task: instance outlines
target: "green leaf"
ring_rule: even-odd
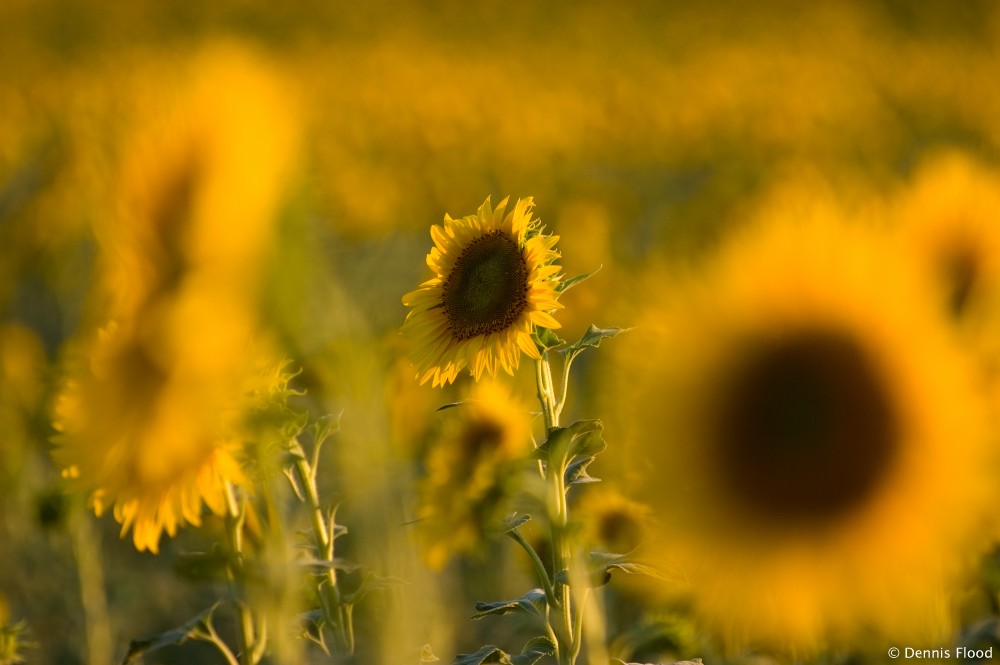
[[[208,625],[211,621],[212,615],[220,603],[217,603],[186,622],[181,626],[164,632],[155,636],[130,642],[129,648],[122,665],[127,665],[146,654],[165,647],[178,645],[198,636],[202,627]]]
[[[309,559],[301,561],[299,565],[305,567],[309,567],[321,569],[332,569],[348,573],[357,572],[365,567],[361,565],[342,558],[334,558],[332,561],[319,559]]]
[[[536,326],[532,336],[536,345],[541,351],[545,351],[551,349],[564,345],[566,342],[550,329]]]
[[[499,663],[503,665],[514,665],[509,655],[497,647],[492,645],[488,645],[483,647],[473,654],[458,654],[451,665],[481,665],[484,663]]]
[[[574,459],[593,457],[605,450],[606,446],[603,435],[603,423],[599,420],[585,420],[574,423],[568,427],[564,428],[559,427],[551,429],[547,440],[533,452],[536,457],[543,460],[552,468],[560,468],[573,463]]]
[[[311,430],[313,441],[317,444],[321,444],[327,439],[341,430],[342,411],[335,414],[329,414],[319,418],[313,422]]]
[[[571,278],[561,281],[555,290],[559,293],[565,292],[580,283],[588,279],[601,270],[603,266],[601,265],[594,270],[588,273],[577,275]]]
[[[382,576],[368,572],[354,590],[344,595],[342,601],[344,605],[355,605],[363,600],[369,593],[395,587],[405,583],[397,578]]]
[[[568,487],[575,484],[583,484],[600,482],[600,479],[589,475],[587,468],[597,457],[577,458],[567,466],[565,474],[565,485]]]
[[[529,591],[516,600],[491,602],[477,602],[475,606],[477,613],[470,618],[477,619],[492,615],[502,615],[514,612],[521,612],[538,616],[542,616],[542,608],[545,603],[545,596],[543,590],[535,588]]]
[[[528,641],[523,648],[520,654],[512,657],[512,661],[514,665],[532,665],[545,656],[551,656],[555,654],[555,646],[551,640],[545,636],[538,636]]]
[[[610,582],[612,571],[618,571],[630,574],[643,575],[664,581],[670,580],[654,567],[629,560],[628,555],[598,552],[591,552],[588,568],[589,583],[593,587],[603,586]],[[562,570],[557,573],[554,579],[556,583],[569,584],[568,571]]]
[[[530,520],[531,520],[531,516],[527,514],[518,515],[517,513],[513,513],[503,520],[501,533],[507,533],[518,528]]]
[[[629,331],[631,328],[610,327],[608,328],[599,328],[591,324],[581,338],[566,348],[558,352],[569,357],[574,356],[588,348],[598,348],[604,339],[616,337],[620,333]]]

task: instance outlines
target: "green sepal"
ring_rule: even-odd
[[[571,278],[561,281],[556,288],[557,293],[561,293],[567,291],[571,288],[593,276],[602,269],[603,265],[601,265],[594,270],[588,273],[577,275]]]
[[[486,602],[476,602],[475,606],[477,613],[470,618],[477,619],[492,615],[502,615],[514,612],[520,612],[540,617],[544,616],[542,609],[545,605],[545,593],[540,589],[536,588],[527,592],[520,598],[508,601]]]
[[[127,665],[146,654],[165,647],[179,645],[191,639],[196,639],[203,635],[202,629],[210,625],[212,620],[212,615],[221,603],[216,603],[209,608],[205,610],[180,626],[152,637],[131,641],[126,655],[121,664]]]
[[[457,654],[451,665],[481,665],[485,663],[498,663],[502,665],[513,665],[510,655],[493,645],[488,645],[471,654]]]

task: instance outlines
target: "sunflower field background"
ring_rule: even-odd
[[[449,663],[490,643],[517,649],[533,636],[529,611],[476,607],[537,586],[528,555],[490,526],[514,511],[542,431],[525,337],[455,379],[421,383],[429,358],[447,358],[457,345],[421,350],[421,335],[400,335],[412,291],[431,277],[432,225],[473,214],[483,202],[531,198],[566,277],[601,270],[551,303],[552,289],[539,287],[536,332],[555,316],[567,341],[585,337],[589,326],[632,328],[580,357],[566,389],[565,420],[602,419],[607,448],[589,469],[602,480],[570,491],[575,533],[602,551],[631,553],[649,569],[606,564],[580,663],[890,663],[889,647],[924,649],[929,660],[981,662],[1000,652],[1000,133],[1000,8],[993,2],[685,3],[668,2],[216,3],[7,0],[0,5],[0,663],[222,663],[225,659],[188,623],[234,591],[226,540],[235,527],[259,568],[246,567],[248,596],[271,620],[271,646],[261,662]],[[311,578],[354,599],[335,627],[312,621]],[[222,608],[211,625],[232,645],[242,618]],[[549,545],[537,518],[523,527],[524,539],[543,554]],[[260,471],[292,458],[292,483]],[[271,502],[232,512],[235,491]],[[814,434],[819,448],[799,454],[782,446]],[[526,648],[519,660],[462,662],[556,662]],[[300,433],[302,458],[282,445]]]

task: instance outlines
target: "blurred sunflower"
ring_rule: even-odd
[[[529,407],[516,399],[503,384],[484,380],[463,393],[462,404],[443,412],[445,419],[437,436],[433,437],[426,461],[426,474],[418,489],[419,536],[428,565],[439,570],[454,554],[473,552],[482,543],[492,526],[498,526],[505,513],[510,512],[509,500],[532,450]]]
[[[588,490],[581,498],[573,513],[581,518],[584,542],[595,546],[602,551],[622,553],[628,553],[637,549],[645,539],[652,517],[652,510],[647,506],[630,499],[618,491],[605,486],[600,486]]]
[[[655,544],[671,566],[680,565],[690,582],[695,609],[733,645],[762,642],[783,648],[810,649],[828,642],[842,648],[878,634],[911,645],[944,638],[949,631],[951,590],[986,543],[982,520],[995,501],[994,465],[981,396],[975,390],[971,367],[926,296],[928,287],[915,267],[871,229],[844,226],[832,211],[814,210],[799,225],[776,219],[736,238],[707,269],[703,279],[652,299],[633,339],[623,341],[627,381],[621,389],[635,405],[633,437],[650,463],[645,495],[665,527],[655,531]]]
[[[118,212],[97,229],[103,262],[101,299],[109,323],[73,357],[55,407],[56,447],[53,454],[77,488],[90,494],[90,503],[98,515],[111,506],[124,534],[131,528],[136,549],[157,551],[162,531],[172,536],[183,524],[200,524],[203,505],[218,515],[225,511],[231,484],[246,485],[240,454],[247,435],[243,419],[259,395],[271,391],[261,383],[283,381],[259,337],[256,309],[257,284],[292,156],[293,117],[284,101],[283,89],[253,56],[231,47],[219,47],[194,60],[197,75],[189,87],[161,92],[153,114],[126,153]]]
[[[949,153],[938,157],[925,164],[900,202],[900,232],[904,244],[915,252],[938,286],[942,304],[953,320],[968,326],[981,323],[985,316],[996,315],[997,304],[1000,300],[1000,174],[985,168],[961,154]]]
[[[541,358],[532,339],[533,326],[560,328],[550,312],[562,306],[557,302],[558,266],[553,263],[559,256],[554,248],[559,236],[542,235],[538,220],[532,219],[533,203],[531,197],[517,200],[513,211],[504,215],[508,199],[504,199],[493,211],[488,197],[476,213],[457,220],[446,215],[443,226],[431,226],[431,235],[435,245],[425,260],[436,275],[402,298],[403,304],[411,308],[402,329],[403,334],[416,343],[413,357],[421,384],[433,378],[433,386],[445,385],[455,380],[460,370],[468,366],[477,382],[484,372],[494,377],[500,367],[510,374],[519,366],[520,351],[535,359]]]

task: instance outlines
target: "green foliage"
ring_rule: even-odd
[[[604,586],[611,580],[612,572],[617,571],[629,574],[642,575],[666,581],[669,579],[656,569],[651,566],[630,560],[629,555],[598,552],[590,552],[587,568],[589,582],[592,587]],[[554,578],[557,583],[570,583],[568,571],[563,570],[558,572]]]
[[[519,612],[527,614],[544,619],[544,608],[546,601],[544,592],[540,589],[532,589],[518,599],[509,601],[487,602],[476,602],[475,607],[478,612],[470,618],[477,619],[492,615],[502,615]]]
[[[591,277],[601,270],[604,266],[601,266],[590,272],[578,275],[568,279],[562,280],[556,288],[557,292],[561,293],[567,291],[575,286]]]
[[[482,665],[488,663],[498,663],[502,665],[532,665],[544,657],[554,655],[555,646],[548,637],[537,637],[528,641],[520,654],[512,655],[493,645],[488,645],[471,654],[459,654],[451,665]]]
[[[591,324],[582,336],[572,344],[566,348],[559,351],[567,361],[570,360],[583,351],[588,348],[598,348],[604,339],[616,337],[620,333],[629,331],[632,328],[622,328],[618,327],[600,328]]]
[[[154,636],[130,642],[129,649],[123,661],[123,665],[128,665],[139,660],[144,656],[159,649],[170,646],[180,645],[191,639],[198,639],[221,643],[213,625],[213,615],[221,603],[216,603],[180,626]]]
[[[568,470],[570,465],[576,461],[587,460],[592,461],[598,454],[606,449],[603,433],[604,429],[603,423],[599,420],[585,420],[579,421],[568,427],[558,427],[552,428],[546,441],[535,450],[535,456],[548,464],[552,468],[563,468]]]

